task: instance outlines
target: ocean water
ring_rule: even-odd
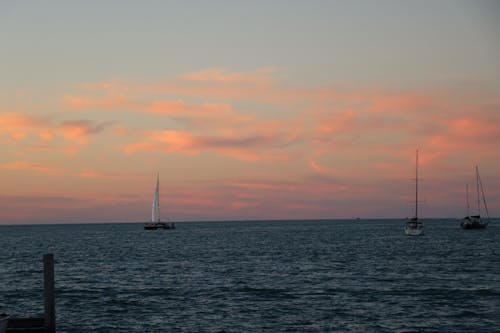
[[[427,220],[425,236],[415,237],[404,236],[404,220],[372,220],[350,221],[333,220],[329,221],[281,221],[178,223],[176,230],[144,231],[141,224],[109,224],[22,226],[0,226],[0,311],[18,317],[43,316],[43,253],[53,253],[55,259],[57,332],[500,332],[500,222],[494,222],[485,230],[461,230],[455,220]]]

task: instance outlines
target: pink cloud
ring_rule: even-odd
[[[238,72],[240,73],[231,72],[225,69],[217,68],[212,68],[197,72],[178,75],[178,78],[189,81],[213,82],[221,84],[249,84],[263,86],[271,85],[274,81],[274,75],[279,71],[275,68],[266,68],[260,69],[254,72]]]
[[[290,155],[286,153],[273,152],[272,146],[275,142],[273,137],[257,135],[219,135],[215,136],[195,135],[185,131],[144,131],[142,134],[142,140],[127,144],[124,149],[126,154],[130,154],[142,151],[188,154],[197,154],[203,152],[213,152],[217,154],[231,157],[242,160],[251,161],[258,161],[263,159],[288,160]]]
[[[80,178],[95,179],[129,179],[135,175],[129,173],[111,172],[102,172],[91,170],[85,170],[80,172],[79,171],[78,175]]]
[[[65,121],[60,124],[57,128],[57,132],[62,136],[71,140],[76,141],[82,143],[86,143],[89,137],[100,132],[106,128],[109,125],[105,123],[97,123],[92,121],[86,120],[74,120],[72,121]]]
[[[13,145],[20,145],[24,148],[34,150],[38,149],[51,150],[59,150],[71,153],[74,153],[83,146],[87,144],[90,137],[97,134],[105,129],[110,124],[106,123],[99,123],[88,120],[70,120],[57,123],[54,116],[50,117],[46,116],[40,116],[18,113],[0,113],[0,139],[3,135],[6,144]],[[62,138],[64,142],[60,143],[55,142],[57,138]],[[33,144],[34,137],[38,138],[37,143]]]
[[[17,142],[25,139],[28,135],[33,133],[45,141],[50,140],[52,136],[50,129],[51,118],[46,116],[33,116],[20,113],[9,112],[7,113],[0,113],[0,136],[7,136],[12,141]]]
[[[67,95],[63,97],[62,108],[67,109],[76,110],[83,109],[87,110],[91,109],[104,110],[120,110],[118,111],[124,110],[137,109],[140,105],[130,100],[126,96],[119,94],[121,95],[110,95],[103,97],[98,97],[81,95],[79,96],[71,95]]]
[[[327,134],[331,134],[335,133],[348,131],[351,130],[358,125],[357,122],[357,112],[348,109],[341,112],[334,112],[325,115],[324,119],[319,119],[316,127],[319,132]]]
[[[419,94],[414,92],[406,93],[390,93],[385,92],[378,94],[371,95],[371,104],[370,108],[377,111],[388,112],[395,112],[395,113],[412,111],[416,110],[419,111],[423,111],[436,105],[436,101],[433,95]]]
[[[279,70],[275,68],[264,68],[246,72],[234,72],[224,69],[211,68],[197,72],[180,74],[173,80],[151,84],[140,84],[115,80],[81,84],[81,88],[93,93],[106,93],[107,97],[96,98],[69,95],[65,97],[65,103],[67,107],[83,107],[112,105],[120,102],[120,99],[113,101],[114,96],[131,96],[135,94],[144,95],[156,95],[161,94],[169,96],[196,98],[204,98],[214,100],[229,100],[250,98],[257,99],[263,98],[269,100],[274,93],[275,96],[279,88],[275,86]],[[284,92],[279,95],[295,96],[295,94]]]
[[[35,171],[39,172],[44,173],[54,174],[60,171],[60,170],[51,166],[34,163],[27,162],[21,161],[14,161],[16,162],[5,163],[0,165],[0,169],[1,168],[5,170],[20,171]]]
[[[144,108],[144,112],[148,113],[164,115],[177,115],[189,117],[199,116],[214,117],[221,117],[230,116],[233,111],[231,105],[224,103],[205,103],[197,105],[198,104],[188,104],[181,100],[169,101],[171,100],[160,100],[152,102],[152,103]]]

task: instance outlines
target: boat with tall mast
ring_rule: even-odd
[[[416,169],[415,184],[415,213],[414,217],[413,217],[407,221],[404,229],[406,235],[414,236],[421,235],[423,232],[424,226],[423,222],[419,220],[418,215],[418,155],[418,150],[416,150],[416,166],[415,171]]]
[[[144,223],[144,229],[147,230],[170,229],[175,229],[175,222],[161,222],[160,215],[159,191],[159,174],[158,172],[155,190],[152,205],[152,215],[151,222]]]
[[[478,169],[477,165],[475,169],[476,173],[476,178],[477,200],[477,215],[470,215],[470,209],[468,191],[468,185],[466,185],[466,194],[467,212],[467,216],[463,218],[460,225],[464,229],[483,229],[488,226],[489,218],[489,214],[487,206],[483,186],[481,180]],[[485,220],[481,218],[481,207],[480,192],[481,192],[485,210],[487,216]]]

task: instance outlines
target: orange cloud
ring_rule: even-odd
[[[487,119],[480,119],[476,116],[475,118],[469,117],[462,117],[454,119],[450,119],[441,123],[440,130],[428,136],[427,143],[429,147],[439,148],[441,152],[440,157],[454,155],[467,154],[471,157],[475,154],[484,154],[488,152],[496,151],[500,140],[500,115],[496,121],[492,121]]]
[[[62,136],[71,140],[81,143],[86,143],[89,136],[100,132],[110,124],[104,123],[96,123],[92,121],[86,120],[75,120],[73,121],[65,121],[60,124],[57,128],[57,132]]]
[[[310,167],[316,172],[320,174],[329,175],[333,175],[335,174],[335,170],[333,168],[329,168],[321,164],[315,160],[311,159],[309,162]]]
[[[500,139],[500,124],[497,122],[492,122],[485,120],[478,120],[477,118],[467,117],[460,117],[462,118],[454,119],[450,124],[449,129],[450,133],[455,135],[469,138],[474,137],[496,139]]]
[[[201,71],[192,73],[178,75],[178,78],[185,80],[191,81],[212,82],[226,84],[249,84],[263,86],[271,85],[275,81],[273,75],[279,71],[275,68],[266,68],[260,69],[255,72],[241,72],[239,73],[231,72],[225,69],[217,68],[212,68]]]
[[[161,95],[194,98],[204,98],[212,100],[257,99],[269,100],[274,98],[280,88],[276,87],[278,68],[263,68],[248,72],[232,72],[225,69],[208,69],[197,72],[181,74],[174,80],[153,84],[138,84],[116,80],[91,83],[86,83],[79,86],[83,89],[95,93],[104,92],[109,97],[94,98],[68,95],[65,99],[66,107],[72,108],[113,105],[118,105],[122,102],[113,96],[131,96],[135,94],[144,95]],[[296,94],[284,91],[279,94],[281,100],[285,95],[293,98]]]
[[[106,172],[101,172],[90,170],[85,170],[78,173],[79,178],[98,179],[114,179],[125,178],[129,178],[134,175],[132,175],[127,173],[120,173],[112,172],[114,173]]]
[[[238,136],[214,136],[194,135],[188,132],[182,131],[145,131],[143,134],[143,140],[134,142],[125,146],[124,150],[126,154],[130,154],[141,151],[146,151],[171,152],[186,154],[196,154],[202,152],[212,151],[218,154],[232,157],[238,159],[250,161],[255,161],[263,159],[286,159],[288,155],[269,152],[266,146],[274,143],[273,138],[259,135],[249,136],[242,135]],[[258,150],[264,150],[260,154]]]
[[[421,111],[426,111],[427,109],[435,107],[436,101],[432,95],[417,94],[413,92],[407,93],[386,93],[375,94],[369,97],[371,104],[370,108],[375,111],[392,112],[397,112],[395,113],[414,111],[414,110]]]
[[[15,171],[22,170],[28,170],[52,174],[53,174],[60,170],[53,167],[45,165],[21,161],[18,161],[9,163],[2,164],[1,163],[0,168],[7,170],[11,170]]]
[[[206,116],[217,117],[229,115],[232,111],[232,107],[228,104],[222,103],[204,103],[200,105],[192,104],[188,104],[181,100],[169,101],[167,100],[153,101],[151,104],[144,108],[144,112],[149,113],[167,115],[199,116]]]
[[[105,110],[127,110],[139,108],[140,106],[139,104],[131,101],[125,96],[120,94],[121,95],[111,95],[103,97],[83,96],[67,95],[63,97],[62,106],[65,109],[70,109],[74,110],[85,109],[87,110],[92,109],[96,109],[100,111]]]
[[[23,145],[24,148],[34,149],[61,150],[70,153],[75,153],[78,149],[87,144],[90,137],[104,130],[110,123],[99,123],[88,120],[72,120],[56,123],[54,116],[50,117],[46,116],[45,117],[18,113],[0,113],[0,137],[4,137],[5,144],[16,145]],[[62,143],[55,142],[57,137],[64,139]],[[33,137],[38,138],[38,144],[33,144]]]
[[[319,132],[327,134],[331,134],[345,131],[352,130],[357,124],[357,113],[354,111],[349,109],[338,112],[334,112],[325,115],[324,119],[319,119],[316,127]]]
[[[43,141],[50,140],[52,136],[50,129],[50,117],[44,116],[34,116],[11,112],[0,113],[0,136],[7,136],[12,141],[18,142],[25,139],[28,135],[33,133],[39,136]]]

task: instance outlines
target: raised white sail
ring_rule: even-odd
[[[159,196],[159,175],[157,175],[157,179],[156,186],[154,194],[154,196],[152,204],[152,217],[151,221],[152,223],[156,223],[160,222],[160,215]]]
[[[160,215],[159,192],[159,174],[158,172],[154,195],[153,197],[152,208],[151,222],[146,222],[143,228],[147,230],[170,229],[175,229],[175,222],[160,222]]]

